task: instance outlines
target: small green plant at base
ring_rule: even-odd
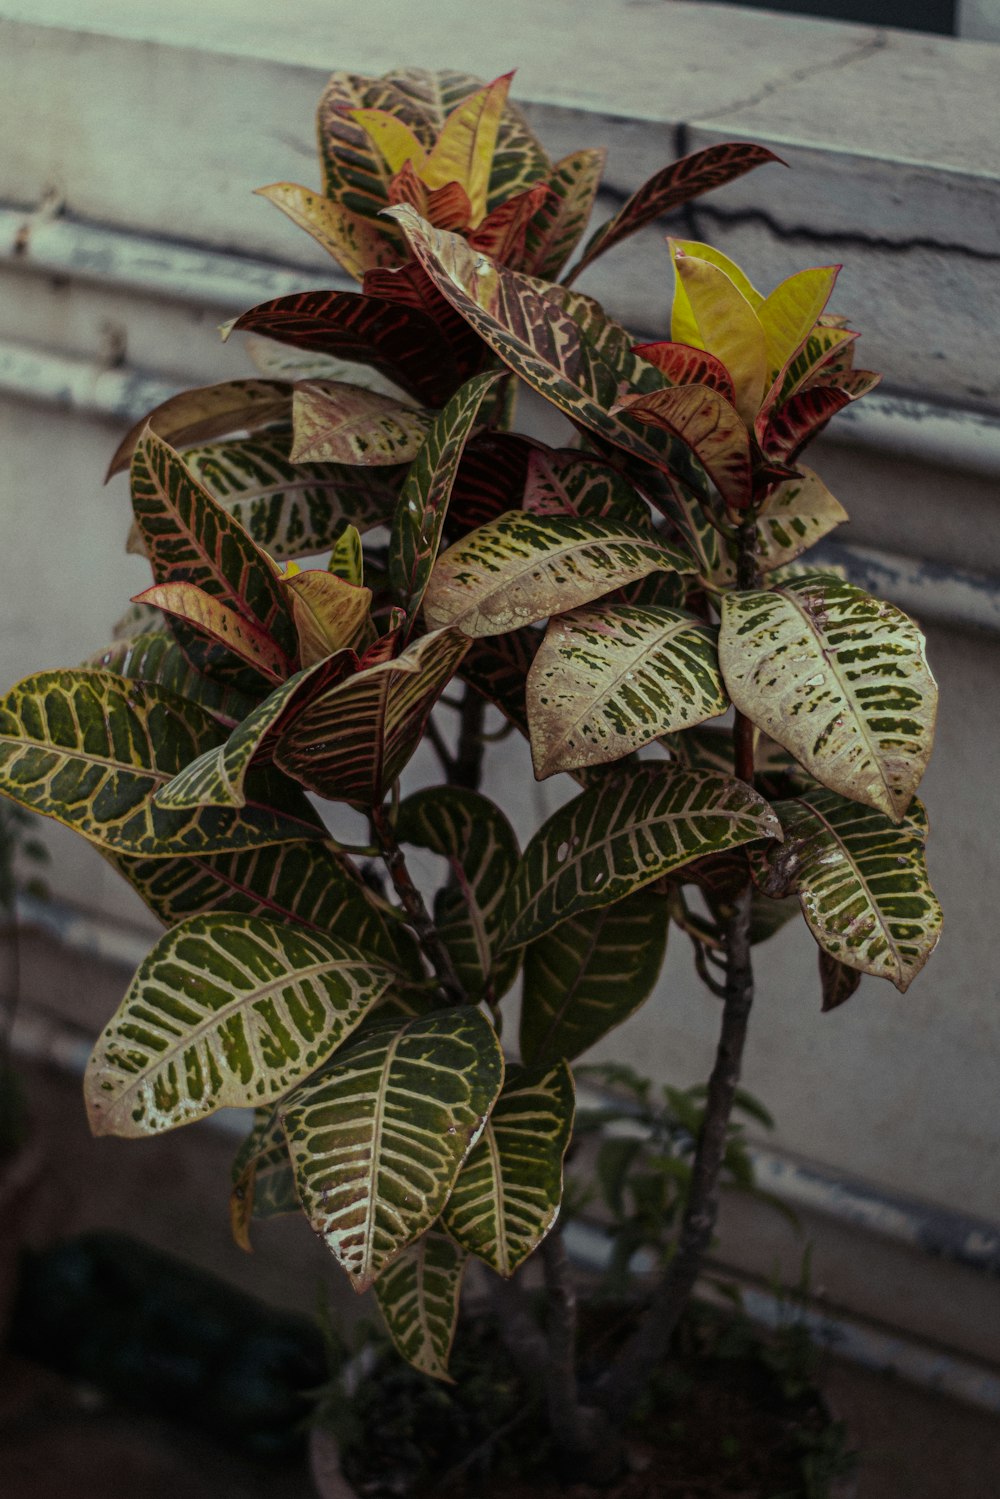
[[[229,1106],[257,1110],[234,1169],[232,1228],[246,1246],[253,1219],[301,1209],[359,1292],[372,1286],[394,1346],[417,1370],[446,1382],[465,1268],[477,1258],[506,1302],[512,1357],[540,1374],[552,1446],[583,1467],[621,1457],[613,1432],[665,1359],[713,1235],[720,1173],[739,1179],[746,1163],[730,1127],[753,994],[753,947],[800,910],[817,943],[823,1008],[839,1006],[868,972],[905,989],[930,955],[942,920],[923,863],[927,821],[914,795],[930,753],[937,694],[917,626],[897,609],[801,557],[847,515],[801,454],[812,437],[879,378],[854,366],[855,332],[829,307],[839,267],[802,269],[765,295],[728,257],[700,242],[669,240],[675,298],[663,338],[640,344],[573,283],[598,257],[661,216],[776,159],[762,146],[719,143],[664,167],[585,240],[604,155],[587,147],[554,163],[508,96],[510,81],[402,69],[375,80],[334,73],[318,111],[323,190],[280,182],[260,191],[322,245],[361,288],[281,296],[242,315],[231,328],[251,334],[260,373],[172,397],[124,437],[110,471],[130,470],[134,550],[147,555],[153,576],[109,646],[80,667],[31,675],[0,700],[0,791],[71,826],[97,846],[167,926],[96,1045],[85,1088],[96,1134],[155,1135]],[[673,1125],[653,1178],[627,1168],[630,1234],[662,1251],[656,1214],[674,1218],[672,1249],[644,1314],[601,1372],[581,1379],[574,1359],[575,1301],[558,1219],[574,1110],[572,1062],[643,1005],[655,988],[670,930],[690,944],[698,974],[723,1003],[717,1061],[702,1093],[666,1095],[686,1175],[678,1194]],[[536,777],[569,776],[576,791],[520,848],[505,810],[480,789],[496,718],[527,741]],[[552,447],[517,431],[517,395],[525,384],[568,419],[566,445]],[[537,1250],[546,1282],[546,1333],[526,1314],[517,1274]],[[440,761],[441,783],[403,795],[399,778],[424,739]],[[519,1062],[500,1046],[504,999],[521,977]],[[414,849],[444,872],[432,892],[413,877]]]

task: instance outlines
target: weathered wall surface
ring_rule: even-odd
[[[718,242],[767,287],[802,264],[846,263],[835,304],[864,328],[864,363],[886,371],[890,395],[841,423],[812,460],[856,518],[842,540],[871,550],[869,576],[929,625],[931,659],[942,685],[942,725],[925,789],[934,827],[930,860],[948,922],[939,952],[907,997],[868,979],[848,1007],[821,1018],[809,936],[783,933],[761,952],[762,983],[745,1081],[777,1114],[782,1148],[953,1209],[1000,1220],[996,1081],[1000,1052],[993,914],[997,896],[997,749],[1000,424],[998,226],[995,87],[1000,48],[689,4],[494,0],[487,25],[456,0],[427,7],[412,35],[400,4],[300,3],[291,19],[251,0],[142,7],[111,0],[0,0],[0,237],[0,427],[5,462],[0,480],[0,673],[4,685],[32,669],[73,663],[104,643],[108,625],[147,577],[141,561],[121,556],[128,502],[122,478],[102,492],[99,479],[120,430],[162,390],[229,376],[247,368],[241,351],[218,344],[214,326],[240,307],[282,290],[336,281],[323,254],[249,190],[282,177],[316,182],[310,118],[329,65],[376,72],[399,62],[457,65],[488,76],[520,63],[516,89],[554,155],[579,145],[609,143],[609,205],[675,153],[727,137],[761,139],[793,168],[766,167],[679,219],[677,233]],[[602,1051],[683,1083],[703,1076],[718,1018],[676,937],[659,994]],[[669,320],[670,273],[659,228],[613,254],[581,287],[603,298],[638,333],[663,336]],[[150,921],[92,851],[56,830],[55,892],[123,923]],[[502,782],[523,788],[519,820],[527,832],[561,789],[533,786],[526,757],[511,749]]]

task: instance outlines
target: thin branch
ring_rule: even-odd
[[[583,1444],[583,1428],[576,1371],[577,1303],[564,1241],[557,1225],[546,1236],[541,1246],[547,1296],[547,1357],[545,1366],[547,1402],[550,1426],[558,1445],[566,1452],[578,1452]]]
[[[375,805],[371,812],[371,819],[383,859],[399,899],[429,961],[450,1003],[457,1004],[467,1003],[467,996],[455,970],[451,957],[441,939],[427,909],[422,896],[410,876],[403,853],[384,807]]]
[[[466,686],[462,704],[457,748],[449,777],[449,784],[473,790],[477,790],[481,782],[484,754],[483,731],[486,703],[471,687]]]
[[[706,952],[702,943],[689,932],[694,950],[694,959],[696,971],[699,977],[712,994],[719,998],[725,999],[726,995],[725,985],[716,980],[709,971],[706,960]]]
[[[431,716],[425,725],[425,734],[435,751],[446,779],[450,778],[454,767],[454,759],[437,724]]]

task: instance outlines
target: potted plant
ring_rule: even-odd
[[[800,455],[811,437],[879,378],[854,366],[855,332],[829,306],[838,266],[803,269],[764,296],[728,257],[700,242],[668,241],[676,286],[669,330],[641,346],[572,283],[598,256],[677,206],[776,158],[758,145],[719,144],[664,167],[583,244],[604,155],[587,148],[553,164],[508,97],[510,81],[402,70],[376,80],[334,73],[318,110],[323,192],[285,182],[261,189],[362,285],[282,297],[246,312],[231,327],[253,334],[261,373],[173,397],[125,436],[110,470],[131,469],[135,548],[149,557],[153,578],[112,645],[81,668],[27,677],[0,704],[0,790],[94,841],[167,926],[95,1047],[85,1087],[94,1132],[142,1137],[235,1105],[258,1110],[235,1167],[233,1230],[245,1243],[252,1217],[301,1208],[359,1292],[372,1286],[396,1349],[424,1374],[446,1380],[464,1270],[476,1258],[503,1288],[539,1250],[550,1310],[542,1380],[554,1444],[576,1470],[615,1472],[622,1451],[614,1436],[668,1352],[711,1240],[752,999],[754,943],[799,908],[817,942],[823,1008],[842,1004],[867,972],[906,988],[934,947],[942,919],[924,865],[925,818],[913,796],[930,752],[937,692],[913,621],[802,555],[847,515]],[[558,1221],[575,1102],[571,1062],[643,1004],[654,988],[671,926],[690,942],[699,974],[722,1002],[717,1058],[700,1100],[674,1247],[642,1314],[596,1375],[577,1377],[572,1282]],[[504,809],[481,790],[488,718],[527,738],[536,777],[572,776],[576,791],[520,848]],[[567,417],[575,436],[556,449],[517,432],[515,402],[523,382]],[[422,738],[438,753],[441,783],[402,795],[399,779]],[[521,977],[518,1062],[502,1048],[503,1000]],[[412,849],[436,855],[442,876],[432,892],[413,875]],[[501,1324],[517,1336],[519,1298]]]

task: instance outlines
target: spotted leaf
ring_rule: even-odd
[[[423,444],[430,418],[428,414],[380,393],[335,381],[310,381],[296,386],[293,404],[294,439],[291,455],[292,461],[328,461],[366,466],[385,466],[411,462]]]

